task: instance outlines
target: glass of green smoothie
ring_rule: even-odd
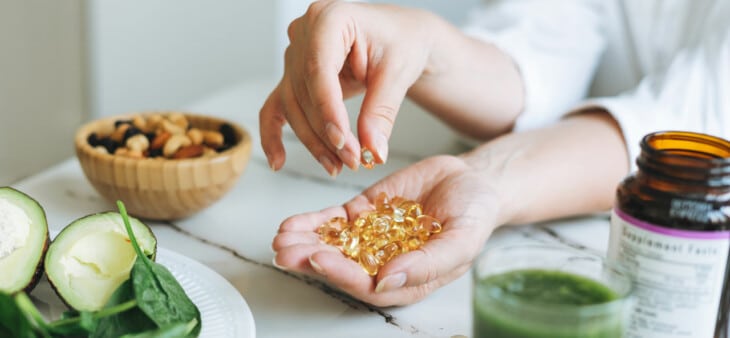
[[[473,268],[473,338],[616,338],[624,336],[624,329],[632,302],[632,283],[630,277],[620,268],[611,264],[603,257],[564,246],[543,244],[524,244],[490,248],[477,259]]]

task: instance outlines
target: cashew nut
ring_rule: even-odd
[[[126,143],[126,147],[131,150],[143,152],[149,148],[149,141],[144,134],[137,134],[127,139]]]
[[[174,156],[174,155],[181,147],[191,145],[191,141],[187,136],[183,135],[173,135],[165,144],[163,150],[163,155],[169,158]]]

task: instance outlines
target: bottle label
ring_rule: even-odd
[[[725,274],[725,270],[730,246],[730,231],[721,231],[713,232],[677,230],[641,221],[615,208],[612,214],[608,257],[624,266],[634,279],[634,296],[636,300],[628,329],[628,338],[711,338],[714,333]]]

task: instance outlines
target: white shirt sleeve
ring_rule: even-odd
[[[586,0],[556,1],[544,0],[512,0],[494,2],[472,13],[469,23],[463,30],[466,34],[483,41],[492,43],[511,57],[522,74],[525,93],[525,108],[516,121],[514,130],[523,130],[541,126],[559,119],[566,111],[585,98],[592,78],[606,44],[602,26],[600,1]]]
[[[573,113],[592,107],[604,108],[615,118],[621,128],[627,146],[632,171],[636,169],[635,161],[640,151],[640,141],[648,133],[665,130],[679,130],[705,133],[729,139],[730,135],[730,25],[704,37],[701,42],[683,49],[675,55],[669,67],[664,71],[646,76],[634,90],[620,96],[592,99],[579,106]]]

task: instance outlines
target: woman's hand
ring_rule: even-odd
[[[431,48],[433,22],[441,19],[424,11],[391,6],[331,1],[318,1],[311,5],[305,15],[292,22],[288,30],[290,44],[285,53],[285,70],[282,80],[268,98],[260,112],[260,127],[262,147],[273,170],[279,170],[285,163],[285,152],[282,141],[282,127],[288,122],[297,136],[330,175],[335,176],[340,172],[343,163],[354,170],[359,166],[361,145],[372,151],[377,163],[385,163],[388,151],[388,141],[398,110],[409,88],[424,73]],[[352,133],[343,99],[366,90],[358,121],[359,141]]]
[[[465,273],[499,220],[500,206],[486,175],[476,173],[461,157],[439,156],[427,159],[400,171],[382,180],[342,206],[329,208],[321,211],[294,216],[282,222],[279,232],[272,243],[276,253],[275,264],[288,270],[325,276],[328,282],[359,299],[378,306],[404,305],[419,301],[435,290]],[[384,192],[389,196],[400,196],[417,201],[423,205],[424,213],[434,216],[442,222],[443,231],[432,236],[421,249],[397,256],[381,268],[376,278],[371,277],[355,262],[345,257],[337,248],[323,243],[316,232],[318,227],[333,217],[346,217],[351,221],[363,211],[372,209],[371,202],[379,192]]]

